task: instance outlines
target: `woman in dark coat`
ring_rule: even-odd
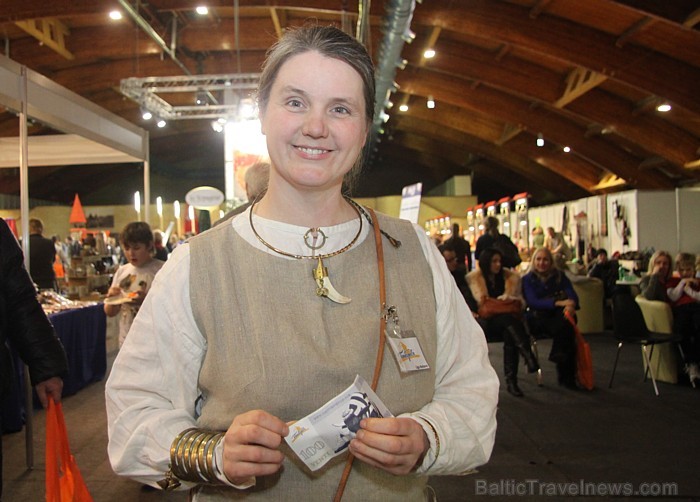
[[[529,338],[523,323],[522,311],[525,305],[521,294],[520,276],[515,272],[502,267],[502,255],[498,250],[491,248],[483,251],[478,261],[479,268],[469,273],[467,279],[471,292],[479,306],[483,306],[486,296],[499,301],[516,300],[518,308],[517,312],[496,314],[487,318],[482,316],[477,318],[488,339],[504,339],[504,371],[508,393],[521,398],[523,394],[517,383],[517,377],[519,354],[523,356],[529,373],[536,372],[539,368],[537,360],[531,350]]]
[[[578,307],[578,298],[570,281],[565,274],[554,266],[552,254],[546,247],[534,251],[529,272],[523,278],[523,292],[528,308],[528,321],[533,332],[542,334],[553,339],[549,360],[556,363],[559,384],[570,389],[577,389],[575,375],[576,370],[575,361],[576,350],[574,330],[573,326],[564,316],[564,312],[568,312],[573,315]]]

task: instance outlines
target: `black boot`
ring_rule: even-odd
[[[574,360],[570,358],[568,361],[564,362],[557,363],[556,368],[557,366],[558,381],[559,385],[571,390],[579,390],[576,381],[576,369]]]
[[[504,373],[508,392],[514,396],[519,397],[523,397],[524,394],[518,386],[517,381],[518,359],[519,357],[517,348],[508,344],[504,344]]]
[[[510,336],[514,346],[515,346],[522,356],[527,367],[528,373],[534,373],[540,369],[537,359],[531,349],[529,338],[524,330],[520,330],[513,326],[509,326],[506,330],[506,336]]]

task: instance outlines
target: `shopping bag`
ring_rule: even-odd
[[[594,386],[593,369],[592,357],[590,347],[580,331],[573,316],[568,312],[565,311],[564,315],[568,321],[572,324],[574,330],[576,346],[576,375],[577,383],[583,388],[587,390],[592,390]]]
[[[71,455],[61,402],[57,404],[49,397],[49,404],[46,416],[46,502],[92,502],[93,500],[86,486],[74,457]]]

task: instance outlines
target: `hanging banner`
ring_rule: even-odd
[[[418,223],[419,214],[422,191],[422,183],[418,183],[406,186],[402,190],[402,196],[399,217],[414,223]]]

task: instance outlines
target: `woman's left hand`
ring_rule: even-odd
[[[423,428],[417,421],[410,418],[370,418],[361,420],[361,428],[357,433],[356,438],[350,442],[349,449],[358,459],[368,464],[396,475],[407,474],[415,468],[417,463],[429,449],[430,444]]]

